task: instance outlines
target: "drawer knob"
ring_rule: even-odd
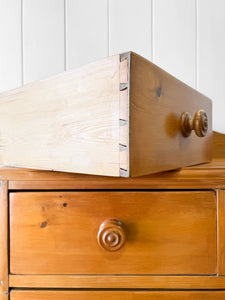
[[[101,224],[99,229],[97,239],[100,246],[106,250],[111,251],[116,251],[118,250],[124,245],[126,237],[125,230],[123,223],[119,220],[115,219],[108,219]]]
[[[193,129],[198,137],[203,137],[206,135],[208,128],[208,118],[206,113],[204,110],[201,110],[197,111],[193,119],[190,114],[187,112],[182,113],[181,118],[181,129],[183,136],[188,137],[191,133]]]

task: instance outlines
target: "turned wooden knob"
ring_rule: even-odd
[[[193,129],[198,137],[203,137],[206,135],[208,128],[208,118],[206,113],[204,110],[200,110],[198,111],[197,111],[193,119],[192,119],[190,114],[187,112],[182,113],[181,118],[181,128],[182,134],[186,137],[188,137],[191,133]]]
[[[97,239],[100,246],[106,250],[111,251],[116,251],[118,250],[124,245],[126,237],[125,230],[124,226],[122,222],[116,219],[108,219],[101,224],[99,229]]]

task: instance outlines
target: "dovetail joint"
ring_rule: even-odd
[[[130,58],[131,52],[128,52],[120,54],[120,62],[127,61],[127,79],[123,76],[122,75],[119,88],[121,92],[121,93],[122,101],[126,102],[122,102],[123,104],[122,109],[127,109],[127,113],[120,116],[126,116],[126,119],[122,118],[119,118],[120,134],[124,138],[126,134],[126,139],[121,139],[119,144],[120,158],[120,176],[125,177],[129,177],[129,155],[128,151],[129,147],[129,135],[128,131],[129,117],[128,110],[129,112],[129,80],[130,62]],[[124,101],[124,97],[125,93],[122,93],[122,91],[126,90],[127,90],[127,101],[126,98]],[[124,103],[128,103],[125,106]],[[123,127],[127,125],[127,128]]]
[[[122,126],[127,125],[127,120],[119,119],[119,125]]]
[[[120,168],[120,176],[125,177],[129,177],[129,175],[128,170],[127,170]]]
[[[127,87],[128,89],[128,83],[120,83],[120,91],[122,91],[126,89]]]
[[[122,144],[119,144],[119,150],[122,151],[127,151],[127,146]]]

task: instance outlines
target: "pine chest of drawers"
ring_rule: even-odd
[[[225,299],[225,182],[225,169],[224,150],[221,150],[221,142],[225,138],[215,134],[215,157],[212,163],[170,172],[135,178],[121,178],[68,174],[56,172],[6,168],[0,170],[1,185],[0,204],[1,223],[0,230],[0,260],[1,300],[33,300],[62,299],[66,300],[85,299],[218,299]]]

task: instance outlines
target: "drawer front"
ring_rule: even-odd
[[[163,171],[210,161],[212,157],[212,103],[209,99],[176,79],[150,62],[136,54],[132,53],[131,58],[130,84],[129,91],[130,98],[129,102],[129,146],[130,176],[138,176]],[[208,122],[204,117],[203,109],[208,117]],[[199,133],[206,134],[204,137],[198,137]],[[202,130],[204,127],[208,127],[208,131]],[[195,128],[194,132],[191,133],[191,128]]]
[[[10,274],[215,274],[217,270],[216,263],[216,197],[214,191],[178,192],[115,192],[19,192],[10,194]]]
[[[133,300],[140,299],[145,300],[149,299],[160,300],[191,300],[225,300],[225,291],[165,291],[161,292],[155,291],[22,291],[16,290],[11,292],[10,300],[52,300],[50,299],[59,300],[85,300],[89,299],[96,300],[110,299],[114,300],[123,299],[128,300],[132,299]]]

